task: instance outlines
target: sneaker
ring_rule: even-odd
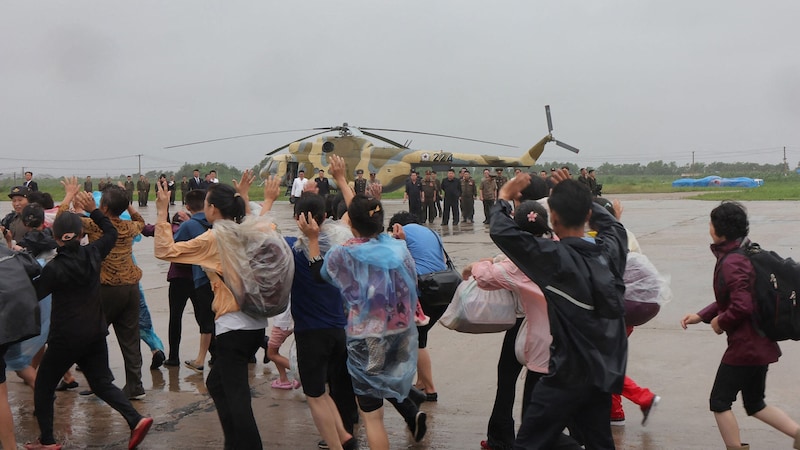
[[[62,450],[62,445],[57,443],[51,444],[46,444],[48,445],[43,444],[42,445],[38,438],[37,441],[33,443],[27,443],[23,445],[26,450]]]
[[[436,392],[432,393],[426,393],[426,401],[429,402],[438,402],[438,393]]]
[[[156,370],[162,366],[166,360],[166,356],[162,350],[157,350],[153,355],[152,361],[151,363],[150,370]]]
[[[624,426],[625,424],[625,418],[626,417],[623,416],[619,417],[611,417],[610,421],[610,425],[613,426]]]
[[[413,428],[409,427],[415,441],[416,442],[421,441],[424,437],[426,433],[427,429],[426,420],[427,416],[425,412],[419,411],[416,414]]]
[[[325,440],[320,440],[318,443],[318,448],[321,449],[325,450],[330,449],[330,447],[326,442]]]
[[[660,396],[655,395],[652,400],[650,404],[646,407],[641,408],[643,414],[643,418],[641,424],[643,426],[645,426],[648,420],[650,415],[653,411],[660,401]]]
[[[79,395],[84,396],[89,396],[94,395],[94,392],[91,390],[85,390],[79,392]]]
[[[142,400],[146,397],[146,393],[143,391],[140,393],[135,394],[128,396],[129,400]]]
[[[137,447],[144,439],[147,434],[153,423],[153,419],[148,417],[143,417],[138,423],[136,427],[131,431],[131,437],[130,437],[128,449],[131,450]]]
[[[351,437],[350,439],[342,444],[343,450],[358,450],[358,442],[356,438],[355,437]]]

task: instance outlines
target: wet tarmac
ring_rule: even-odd
[[[701,323],[684,332],[677,323],[685,313],[695,312],[713,300],[711,278],[714,261],[709,249],[708,214],[716,203],[684,199],[674,195],[620,195],[624,208],[623,223],[635,233],[645,253],[663,273],[671,275],[674,297],[654,320],[638,328],[630,339],[628,375],[663,398],[645,428],[640,425],[641,413],[635,405],[625,400],[627,424],[612,429],[618,449],[707,449],[724,448],[712,415],[708,410],[708,396],[726,341]],[[429,343],[439,402],[422,404],[428,415],[428,433],[423,441],[415,444],[399,415],[390,407],[385,410],[385,421],[393,449],[479,449],[493,403],[497,358],[503,334],[470,335],[457,333],[438,326],[431,331]],[[154,418],[156,423],[140,449],[219,449],[223,447],[221,428],[203,382],[204,376],[184,367],[149,371],[150,351],[143,343],[145,400],[133,402],[139,411]],[[278,375],[273,365],[251,364],[252,401],[265,449],[316,449],[319,438],[301,391],[272,390],[269,383]],[[56,394],[55,437],[69,449],[124,449],[129,433],[122,418],[97,398],[77,394],[88,386],[80,373],[76,373],[81,388]],[[800,204],[796,202],[746,202],[751,218],[751,238],[784,256],[800,257],[800,235],[795,230]],[[451,256],[458,267],[498,252],[490,240],[480,207],[476,209],[476,223],[442,227],[437,222],[431,226],[441,234]],[[795,383],[800,364],[800,343],[781,343],[784,354],[780,362],[770,367],[766,401],[800,420],[800,390]],[[144,272],[143,282],[156,330],[166,345],[168,313],[166,272],[169,265],[154,258],[152,242],[147,238],[135,246],[135,255]],[[19,442],[33,441],[38,435],[33,415],[32,392],[12,373],[8,374],[9,393]],[[746,417],[740,402],[733,407],[739,421],[743,441],[762,449],[791,448],[791,440],[755,419]],[[182,360],[196,356],[199,335],[189,306],[183,320]],[[125,378],[119,348],[112,333],[109,338],[111,368],[119,381]],[[286,217],[279,224],[285,234],[296,234],[288,203],[276,204],[276,211]],[[385,206],[390,214],[406,207],[399,201],[387,201]],[[156,216],[154,203],[141,211],[150,222]],[[10,211],[10,202],[1,202],[0,212]],[[362,427],[358,436],[366,442]]]

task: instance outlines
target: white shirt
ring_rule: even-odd
[[[298,177],[294,179],[291,191],[291,196],[296,197],[300,197],[309,179],[304,178],[302,179]]]

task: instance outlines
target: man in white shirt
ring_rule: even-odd
[[[294,204],[297,198],[299,198],[302,194],[308,181],[305,177],[304,170],[300,170],[298,173],[298,177],[294,179],[290,195],[290,203]]]

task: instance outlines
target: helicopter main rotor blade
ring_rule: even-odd
[[[297,142],[328,132],[335,130],[338,127],[332,127],[328,128],[324,128],[323,131],[318,132],[301,138],[295,140],[282,146],[271,151],[266,154],[268,156],[272,155],[286,148],[292,144],[292,143]],[[314,128],[317,129],[322,129],[320,128]]]
[[[577,148],[563,142],[557,140],[553,140],[554,143],[559,146],[566,149],[571,151],[577,154],[580,150]]]
[[[424,135],[436,136],[449,138],[469,141],[489,144],[496,145],[513,148],[517,148],[516,146],[493,142],[474,139],[455,136],[442,134],[415,131],[394,129],[372,128],[367,128],[357,127],[357,129],[362,130],[383,131],[396,132],[417,134]]]
[[[407,145],[403,145],[389,139],[376,134],[365,131],[364,130],[359,128],[359,131],[363,134],[367,136],[369,136],[382,141],[399,148],[404,149],[408,149]]]
[[[323,130],[329,131],[333,128],[310,128],[308,129],[303,129],[289,130],[266,132],[256,133],[234,136],[213,139],[193,142],[163,147],[164,149],[168,149],[180,147],[207,143],[228,140],[250,137],[273,134],[293,132],[315,130]]]
[[[552,120],[551,118],[550,107],[549,105],[545,105],[546,114],[548,126],[549,133],[552,133],[553,129]]]

